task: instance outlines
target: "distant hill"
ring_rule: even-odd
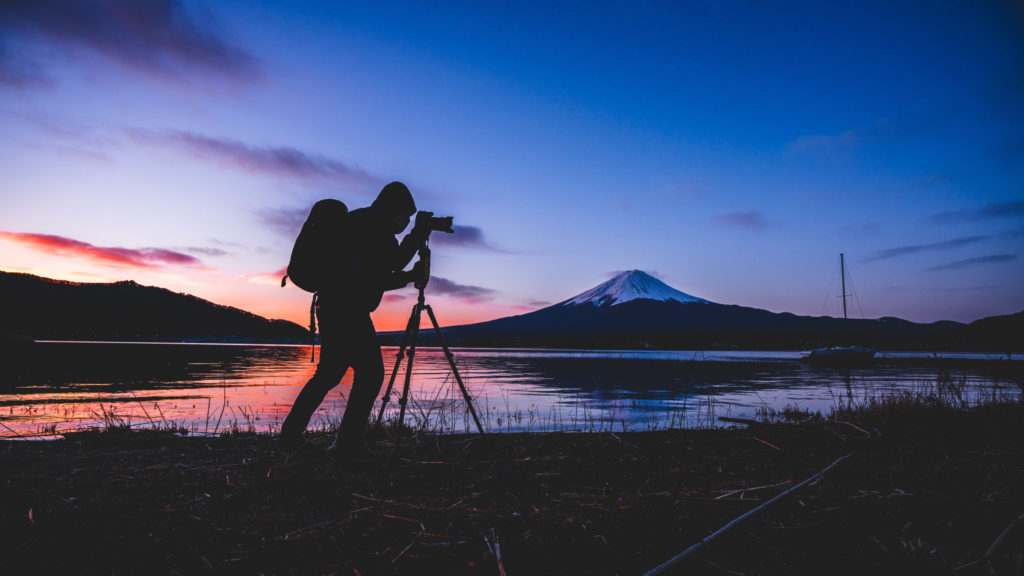
[[[922,350],[981,349],[1006,353],[1012,345],[1014,353],[1022,351],[1020,335],[1024,329],[1024,314],[983,320],[970,325],[949,321],[921,324],[893,318],[843,320],[831,317],[810,317],[733,305],[719,304],[678,291],[644,272],[634,270],[619,275],[605,283],[574,297],[535,312],[469,325],[448,327],[442,330],[450,344],[468,346],[534,346],[580,348],[644,348],[683,349],[734,348],[805,349],[832,344],[859,344],[889,350],[912,349]],[[436,344],[432,333],[422,330],[419,340],[426,344]],[[389,333],[390,342],[398,342],[402,333]],[[1015,341],[1000,338],[999,333],[1017,335]]]
[[[1004,353],[1012,352],[1017,354],[1024,353],[1024,311],[1015,314],[990,317],[978,320],[967,326],[966,331],[968,339],[984,349]]]
[[[188,294],[177,293],[161,288],[140,285],[132,281],[108,283],[81,283],[55,280],[27,274],[0,272],[0,333],[23,334],[35,339],[110,340],[175,340],[184,339],[271,342],[306,342],[310,336],[308,330],[290,321],[267,319],[237,308],[219,305]]]

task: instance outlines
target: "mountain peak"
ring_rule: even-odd
[[[586,303],[591,303],[595,306],[612,306],[635,300],[675,301],[681,303],[708,303],[708,301],[695,297],[677,290],[641,270],[631,270],[619,274],[610,280],[592,289],[582,293],[564,302],[562,306],[574,306]]]

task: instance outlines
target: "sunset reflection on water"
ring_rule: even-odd
[[[923,390],[943,377],[934,367],[882,365],[854,371],[811,367],[796,363],[797,352],[592,351],[455,349],[458,368],[488,431],[623,430],[716,425],[718,416],[753,417],[759,408],[791,405],[827,412],[837,403],[901,389]],[[138,428],[183,428],[193,434],[214,434],[232,430],[276,433],[299,390],[315,371],[308,346],[117,343],[38,343],[38,357],[6,376],[0,391],[0,437],[49,437],[73,430],[122,425]],[[470,432],[474,428],[442,351],[428,348],[417,350],[406,423],[444,432]],[[952,375],[974,397],[995,394],[1020,396],[1019,369],[1006,375],[972,367]],[[326,429],[340,420],[351,385],[351,371],[326,399],[312,419],[310,429]],[[407,359],[401,367],[385,419],[396,416]],[[385,346],[386,388],[398,349]]]

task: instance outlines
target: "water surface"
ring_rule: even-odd
[[[606,351],[496,349],[454,349],[457,366],[487,431],[631,430],[718,425],[718,416],[753,418],[762,410],[794,406],[826,413],[839,404],[902,390],[919,392],[950,391],[970,401],[994,395],[1019,397],[1024,381],[1024,362],[982,354],[942,355],[955,360],[941,366],[908,360],[925,354],[882,354],[882,361],[870,367],[850,369],[809,366],[798,362],[799,352],[731,351]],[[78,343],[37,343],[35,358],[8,369],[0,384],[0,437],[51,435],[65,431],[119,423],[138,428],[177,425],[201,435],[232,430],[276,431],[302,385],[314,372],[309,346],[125,343]],[[419,349],[414,360],[406,422],[449,433],[475,430],[444,354],[438,348]],[[350,372],[315,414],[310,428],[326,428],[340,420],[351,385]],[[407,361],[403,362],[384,419],[395,419]],[[388,377],[395,363],[396,348],[386,347],[383,354]]]

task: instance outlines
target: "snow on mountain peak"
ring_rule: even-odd
[[[665,302],[672,301],[683,303],[708,303],[708,301],[686,294],[671,287],[643,271],[633,270],[619,274],[610,280],[592,289],[578,295],[564,302],[562,306],[574,306],[590,302],[595,306],[617,305],[634,300],[646,299]]]

